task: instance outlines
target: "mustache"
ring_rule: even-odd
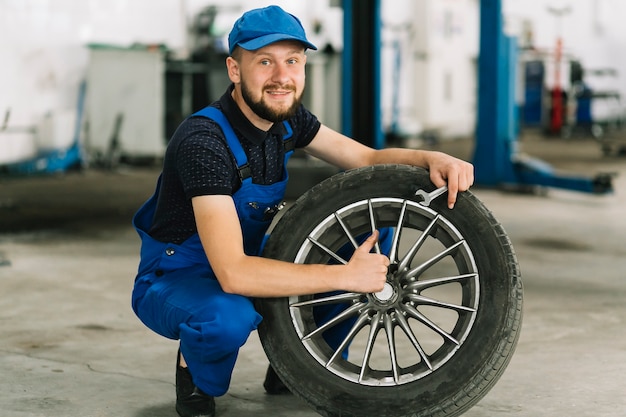
[[[295,92],[297,90],[296,89],[295,85],[291,84],[269,84],[265,86],[264,86],[263,90],[265,91],[270,90],[286,90]]]

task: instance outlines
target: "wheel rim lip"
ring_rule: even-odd
[[[401,374],[394,379],[391,370],[371,370],[369,378],[359,378],[360,366],[342,359],[328,365],[328,346],[324,347],[319,342],[321,338],[306,339],[307,326],[301,309],[292,307],[294,303],[299,302],[304,297],[290,297],[289,301],[292,324],[302,344],[313,358],[331,372],[345,380],[368,386],[396,386],[416,381],[434,372],[450,360],[464,343],[472,329],[478,312],[480,289],[479,277],[475,259],[469,246],[464,242],[461,247],[467,271],[474,273],[475,277],[463,285],[464,290],[470,288],[470,296],[462,306],[474,309],[473,313],[460,314],[454,327],[460,329],[454,334],[458,340],[458,346],[444,348],[444,344],[431,355],[435,358],[430,369],[419,361],[408,366],[400,367]],[[328,216],[316,225],[308,236],[316,238],[321,237],[336,220],[336,216],[341,216],[360,211],[368,204],[376,207],[395,206],[406,204],[413,214],[418,214],[428,221],[437,221],[437,227],[444,231],[446,236],[457,242],[466,241],[457,228],[447,219],[432,209],[414,201],[396,198],[383,197],[360,200],[345,206]],[[401,302],[404,295],[397,285],[394,285],[393,301],[382,301],[374,294],[366,294],[369,303],[359,315],[388,311]],[[302,264],[313,246],[307,238],[297,252],[294,262]]]

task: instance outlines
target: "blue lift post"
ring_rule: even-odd
[[[343,68],[342,75],[342,133],[376,149],[385,147],[380,106],[381,98],[381,0],[343,0],[344,18],[344,47],[342,61]]]
[[[514,187],[525,189],[536,186],[552,187],[597,194],[613,192],[612,174],[599,174],[594,177],[581,176],[558,173],[546,162],[521,155],[518,150],[517,137],[517,114],[515,100],[515,73],[517,66],[517,38],[504,35],[503,27],[502,0],[480,0],[480,48],[478,64],[478,110],[474,156],[475,176],[477,185],[493,187]]]

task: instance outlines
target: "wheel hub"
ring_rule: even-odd
[[[383,303],[387,303],[391,301],[394,297],[395,293],[396,293],[392,285],[387,282],[386,284],[385,282],[384,288],[379,292],[373,294],[374,298],[378,301]]]

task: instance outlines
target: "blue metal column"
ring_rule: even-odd
[[[503,20],[501,0],[480,0],[480,50],[478,64],[478,107],[474,159],[476,184],[488,186],[545,186],[592,193],[605,193],[613,191],[611,174],[598,174],[594,177],[559,174],[543,161],[520,155],[517,148],[517,117],[515,98],[515,89],[517,62],[517,44],[515,38],[505,36],[503,30]]]
[[[507,70],[509,66],[509,59],[505,59],[508,45],[503,34],[503,20],[501,0],[481,0],[480,11],[480,50],[478,64],[478,105],[475,152],[473,161],[476,167],[476,182],[483,185],[494,186],[501,184],[505,180],[513,180],[512,164],[510,160],[513,129],[510,111],[512,107],[511,85],[511,78]]]
[[[344,41],[342,79],[342,133],[369,146],[379,149],[385,146],[382,129],[381,104],[381,0],[343,0],[344,18]]]

